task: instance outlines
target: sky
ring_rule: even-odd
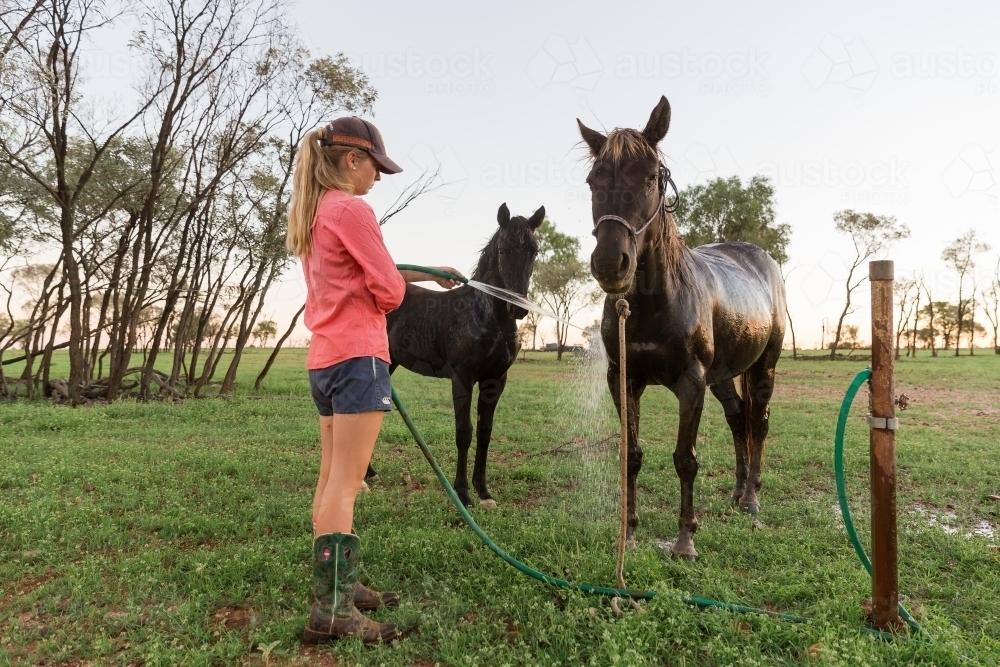
[[[317,56],[344,52],[379,92],[372,119],[383,133],[389,155],[406,169],[379,182],[366,199],[380,215],[414,176],[440,166],[445,186],[419,200],[382,228],[387,245],[396,262],[454,266],[467,272],[496,226],[496,209],[505,201],[514,214],[528,215],[542,204],[558,230],[580,237],[586,257],[593,248],[586,161],[575,119],[595,128],[642,127],[662,94],[672,105],[672,125],[661,146],[679,189],[716,177],[768,175],[776,186],[777,221],[792,226],[787,295],[799,345],[819,347],[824,321],[834,324],[843,306],[843,283],[854,252],[849,238],[834,231],[833,213],[847,208],[897,217],[913,234],[884,256],[895,261],[897,279],[922,269],[939,300],[957,296],[957,279],[939,259],[944,246],[971,228],[993,249],[979,257],[980,271],[992,273],[1000,246],[1000,36],[1000,3],[858,2],[818,3],[510,2],[382,2],[370,5],[303,0],[291,12],[307,45]],[[283,329],[304,298],[304,283],[296,266],[273,293],[264,311]],[[858,310],[847,318],[870,340],[867,284],[857,292]],[[598,316],[593,309],[575,318],[583,326]],[[291,342],[302,342],[309,334],[301,325]],[[553,323],[542,321],[550,343]]]

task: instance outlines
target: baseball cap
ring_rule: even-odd
[[[327,124],[324,128],[325,132],[321,139],[321,145],[325,146],[338,145],[345,145],[363,149],[370,154],[382,173],[393,174],[401,172],[402,168],[387,157],[381,133],[371,122],[354,116],[339,118]]]

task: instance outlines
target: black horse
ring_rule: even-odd
[[[668,131],[671,107],[663,96],[642,131],[618,128],[606,135],[577,124],[594,160],[587,181],[591,189],[596,247],[591,258],[591,272],[607,295],[600,332],[609,355],[608,384],[619,411],[619,350],[617,300],[623,295],[632,311],[626,322],[628,437],[628,533],[630,540],[639,521],[636,506],[636,478],[642,463],[642,450],[637,442],[641,395],[649,384],[664,385],[678,397],[680,419],[673,461],[682,486],[678,537],[671,549],[674,556],[696,559],[693,537],[698,525],[693,506],[693,485],[698,469],[695,444],[707,386],[721,403],[734,438],[736,457],[736,484],[732,497],[741,509],[755,515],[759,510],[757,492],[761,486],[761,461],[768,424],[775,369],[782,347],[785,323],[784,286],[777,264],[763,249],[747,243],[718,243],[690,249],[682,241],[665,202],[670,177],[657,147]],[[739,394],[733,380],[742,377]]]
[[[495,409],[505,387],[508,371],[519,349],[516,321],[528,312],[466,285],[443,293],[408,284],[402,305],[387,316],[391,361],[390,372],[400,365],[421,375],[451,379],[455,414],[458,461],[454,487],[465,506],[473,506],[468,488],[467,461],[472,435],[470,412],[474,384],[479,384],[476,451],[473,475],[473,485],[484,508],[497,506],[486,486],[486,465]],[[513,217],[504,203],[498,210],[499,228],[482,251],[472,279],[524,295],[528,289],[538,248],[534,233],[544,220],[545,210],[541,207],[529,218]]]

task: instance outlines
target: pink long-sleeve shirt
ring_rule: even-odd
[[[377,220],[371,207],[363,200],[337,190],[328,190],[319,204],[312,234],[313,251],[302,259],[307,289],[304,323],[312,333],[307,360],[307,369],[322,369],[351,358],[371,356],[390,362],[385,314],[400,306],[405,293],[405,283],[385,246]]]

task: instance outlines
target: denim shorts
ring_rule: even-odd
[[[379,358],[369,356],[353,358],[322,369],[309,370],[310,385],[312,397],[321,416],[331,416],[335,414],[352,414],[376,411],[392,411],[389,365]]]

